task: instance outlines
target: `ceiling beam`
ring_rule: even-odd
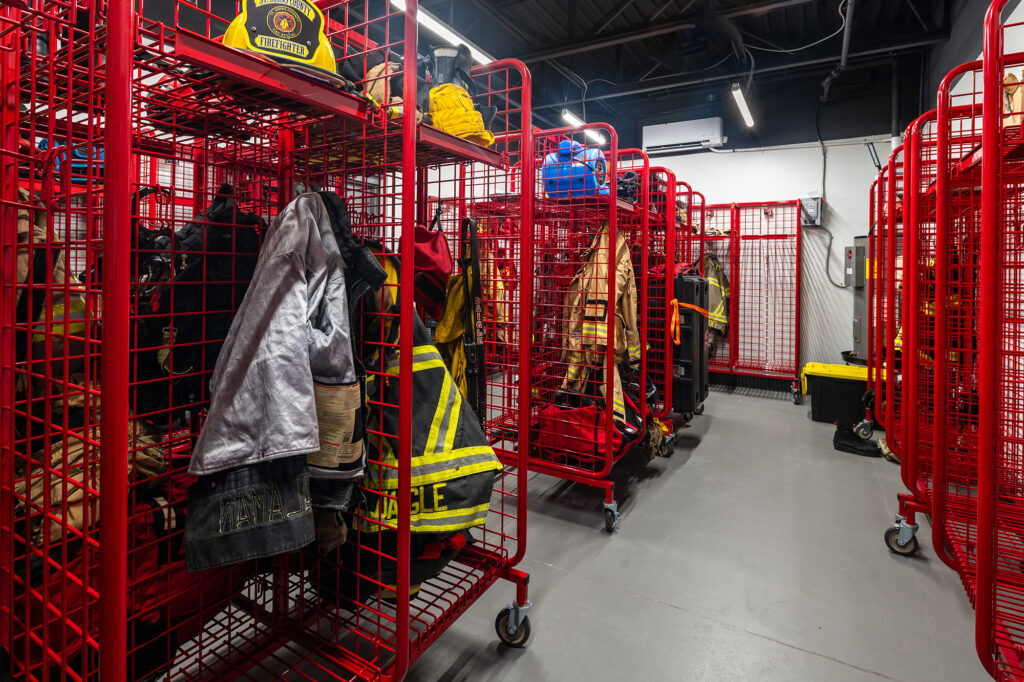
[[[936,29],[936,27],[930,16],[923,13],[916,0],[906,0],[912,12],[925,31],[931,31]]]
[[[590,32],[593,34],[599,34],[609,27],[624,11],[634,4],[636,0],[621,0],[618,4],[612,8],[602,17],[594,25]]]
[[[615,45],[634,42],[648,38],[691,28],[696,26],[691,19],[677,18],[673,20],[657,22],[652,21],[639,26],[629,27],[620,32],[537,51],[520,58],[527,64],[601,49]],[[774,1],[734,10],[722,14],[723,18],[730,19],[753,14],[760,14],[779,9],[811,3],[815,0],[774,0]]]
[[[686,87],[747,77],[750,71],[745,70],[697,78],[685,78],[678,80],[683,74],[661,77],[648,81],[648,85],[595,95],[586,97],[588,102],[598,102],[602,100],[669,91]],[[904,37],[885,43],[851,52],[848,58],[856,59],[883,54],[890,54],[907,51],[936,44],[948,39],[948,31],[937,31]],[[820,56],[770,65],[759,66],[754,69],[754,74],[763,74],[816,65],[832,64],[835,60],[835,54],[821,54]],[[534,105],[534,111],[550,108],[557,105]],[[563,104],[578,104],[582,100],[571,100]]]

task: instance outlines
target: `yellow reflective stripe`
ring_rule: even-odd
[[[584,322],[582,326],[582,335],[603,335],[607,334],[607,324],[598,322]]]
[[[443,445],[439,445],[440,450],[436,451],[442,453],[447,452],[451,452],[454,446],[454,441],[459,425],[461,415],[462,399],[461,390],[452,382],[450,382],[452,395],[450,399],[452,403],[451,409],[449,414],[446,433]],[[430,456],[425,453],[424,460]]]
[[[425,453],[434,452],[436,449],[437,439],[441,425],[444,421],[444,417],[449,405],[448,401],[443,399],[450,392],[451,380],[450,374],[445,374],[437,404],[428,435],[425,447]]]
[[[500,469],[500,464],[490,446],[474,446],[430,456],[413,457],[412,466],[412,485],[425,485],[431,483],[444,482],[483,472]],[[375,483],[382,479],[383,489],[396,489],[399,475],[397,469],[372,467],[368,473],[368,482]]]
[[[452,402],[449,397],[452,387],[452,379],[450,373],[445,372],[438,401],[431,424],[424,450],[424,454],[436,452],[438,437],[442,426],[447,424]]]

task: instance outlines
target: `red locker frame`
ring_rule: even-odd
[[[650,167],[648,173],[648,214],[647,264],[643,273],[636,272],[638,280],[646,278],[648,291],[639,306],[646,323],[644,358],[646,365],[644,374],[650,377],[658,391],[659,400],[651,410],[653,416],[661,420],[667,420],[673,411],[673,344],[669,327],[671,316],[669,308],[674,296],[674,274],[677,264],[677,235],[675,214],[677,183],[674,173],[663,167]]]
[[[975,601],[976,583],[978,449],[978,361],[979,357],[978,260],[980,245],[980,192],[978,186],[979,167],[971,158],[981,143],[982,82],[981,61],[960,65],[944,77],[938,89],[937,129],[938,174],[934,186],[927,191],[935,197],[936,235],[935,266],[935,360],[934,413],[937,418],[933,444],[934,455],[931,522],[933,546],[940,559],[959,573],[970,600]],[[955,95],[952,87],[959,82],[962,86]]]
[[[44,238],[19,247],[8,230],[0,234],[0,299],[42,300],[42,317],[20,320],[11,304],[0,306],[0,499],[0,641],[23,679],[127,680],[159,671],[161,678],[208,679],[230,674],[242,679],[402,679],[411,663],[498,579],[517,585],[514,603],[498,614],[499,637],[516,645],[528,635],[528,576],[515,567],[525,552],[525,508],[527,419],[515,431],[486,429],[508,468],[498,476],[486,526],[473,532],[476,540],[416,593],[401,587],[389,594],[377,576],[384,561],[395,565],[397,586],[410,585],[410,420],[389,436],[398,443],[398,487],[394,493],[363,486],[365,495],[395,502],[398,521],[392,526],[359,512],[358,522],[396,531],[392,547],[359,526],[348,537],[365,552],[362,563],[344,566],[314,550],[188,575],[181,560],[165,558],[183,534],[171,521],[185,500],[173,463],[185,457],[206,403],[209,366],[187,367],[161,386],[173,400],[179,383],[194,378],[200,387],[192,402],[144,412],[137,398],[144,383],[135,374],[142,353],[165,351],[172,362],[187,349],[173,340],[151,347],[139,345],[137,300],[153,282],[143,278],[142,263],[166,250],[177,259],[178,245],[144,247],[141,234],[178,229],[208,205],[224,181],[234,184],[237,207],[268,221],[292,199],[295,181],[337,191],[348,199],[355,234],[376,240],[401,258],[400,280],[414,280],[414,225],[426,190],[416,169],[485,165],[490,178],[509,171],[522,149],[533,149],[529,73],[521,63],[508,60],[473,69],[483,102],[499,106],[499,146],[487,150],[401,116],[390,122],[362,99],[208,40],[222,33],[227,22],[194,3],[177,0],[174,19],[206,26],[202,34],[144,19],[124,0],[57,5],[38,3],[0,9],[0,84],[7,96],[0,111],[3,224],[14,225],[19,210],[43,219]],[[416,2],[397,13],[387,1],[322,2],[335,51],[359,62],[374,52],[417,54]],[[381,323],[400,323],[399,339],[377,338],[380,347],[399,350],[399,377],[412,375],[413,287],[391,287],[401,311]],[[515,381],[497,379],[493,412],[529,403],[528,370]],[[345,572],[362,585],[363,600],[328,594],[311,583],[329,572]],[[514,362],[529,369],[529,349],[504,343],[487,359],[496,376]],[[173,467],[156,475],[133,466],[149,448],[159,448]],[[231,315],[240,301],[236,297],[225,309],[203,310],[201,349],[220,341],[207,335],[215,316]],[[26,284],[15,284],[14,262],[23,249],[33,255]],[[167,533],[158,540],[140,540],[157,512]],[[413,409],[412,381],[399,386],[398,410]],[[48,463],[31,455],[40,438],[54,441]],[[406,93],[416,92],[416,73],[397,63]],[[155,671],[141,667],[144,657],[175,654]],[[527,182],[533,179],[532,154],[527,154],[518,171]],[[61,257],[72,276],[46,280]],[[532,216],[532,194],[524,191],[518,211]],[[519,257],[527,259],[532,230],[525,230]],[[22,359],[14,351],[18,337],[31,340]],[[80,442],[83,460],[71,462],[66,452]],[[81,427],[68,422],[71,408],[84,413]],[[142,506],[154,490],[163,493],[157,506]],[[530,305],[515,312],[529,329]],[[45,486],[38,500],[31,486],[39,480]],[[379,451],[369,457],[387,467]]]
[[[572,306],[565,302],[571,283],[588,258],[588,250],[602,226],[607,222],[608,244],[614,244],[620,231],[638,235],[645,244],[647,224],[644,203],[635,204],[616,197],[615,180],[626,157],[630,166],[644,168],[648,163],[640,150],[619,150],[615,130],[600,122],[578,127],[534,131],[538,178],[533,186],[535,210],[531,271],[534,277],[531,349],[530,442],[528,465],[529,470],[603,489],[605,530],[613,532],[620,517],[610,474],[614,465],[643,437],[642,428],[632,436],[621,436],[613,420],[613,402],[602,397],[615,394],[615,319],[612,302],[618,296],[615,271],[609,246],[601,247],[592,263],[607,268],[607,280],[598,276],[591,281],[594,305],[607,301],[607,313],[584,317],[582,334],[571,333],[566,327]],[[587,149],[603,150],[606,170],[593,165],[588,172],[611,180],[608,193],[556,198],[547,196],[540,176],[541,160],[564,139],[574,139]],[[575,335],[592,346],[573,353],[568,345]],[[642,401],[636,407],[646,422],[649,411]],[[646,283],[642,277],[637,292],[639,305]],[[643,319],[639,318],[638,331],[644,340]],[[646,262],[647,250],[640,250],[641,262]],[[590,141],[600,135],[606,142]],[[641,187],[642,196],[647,196],[647,188]],[[586,437],[579,429],[588,428]]]
[[[894,525],[883,535],[891,552],[913,555],[918,550],[916,513],[931,513],[934,427],[934,375],[935,371],[936,207],[934,188],[938,169],[936,115],[934,110],[915,119],[906,130],[903,154],[905,173],[903,186],[905,211],[902,236],[903,254],[900,280],[903,284],[901,320],[901,395],[897,439],[902,445],[900,456],[901,478],[909,493],[899,493]]]
[[[1021,208],[1024,186],[1020,156],[1024,141],[1020,122],[1021,106],[1004,95],[1003,79],[1012,69],[1018,75],[1021,55],[1007,53],[1006,46],[1019,38],[1024,26],[1002,21],[1006,0],[995,0],[989,8],[984,25],[982,135],[980,151],[981,181],[980,287],[980,342],[978,404],[978,478],[976,640],[978,653],[985,668],[998,680],[1019,679],[1024,676],[1024,592],[1022,533],[1024,529],[1021,512],[1024,503],[1024,408],[1021,401],[1021,346],[1024,268],[1022,264]],[[1010,116],[1003,116],[1009,99]]]
[[[788,201],[743,203],[707,207],[705,214],[712,218],[720,211],[728,210],[730,218],[728,239],[730,290],[728,360],[717,356],[712,364],[713,372],[770,379],[781,379],[790,382],[795,403],[800,401],[799,382],[800,360],[800,301],[801,251],[800,202]],[[723,237],[706,236],[707,248],[714,250],[714,244]]]

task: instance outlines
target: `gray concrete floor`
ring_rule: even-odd
[[[883,547],[882,533],[891,522],[900,485],[897,465],[836,452],[831,447],[832,426],[810,422],[808,406],[796,407],[787,400],[712,392],[704,415],[682,430],[675,456],[646,465],[623,462],[617,493],[624,517],[612,537],[603,532],[599,492],[540,475],[531,477],[528,552],[522,567],[531,574],[532,636],[525,650],[500,647],[493,631],[494,615],[513,598],[514,590],[507,582],[496,585],[417,662],[407,678],[414,681],[583,680],[594,682],[626,680],[891,680],[933,682],[987,680],[973,646],[973,612],[956,575],[933,556],[926,519],[921,521],[921,554],[912,560],[893,556]]]

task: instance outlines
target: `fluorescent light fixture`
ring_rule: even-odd
[[[422,8],[417,9],[417,20],[418,24],[430,31],[450,44],[465,44],[469,49],[472,57],[478,64],[486,64],[494,61],[494,59],[464,38],[460,36],[438,19]],[[391,4],[397,9],[404,12],[406,8],[405,0],[391,0]]]
[[[563,109],[562,114],[562,118],[572,126],[579,127],[585,125],[585,122],[567,109]],[[606,144],[606,138],[599,132],[595,130],[589,129],[583,132],[589,137],[598,144]]]
[[[878,171],[881,171],[881,166],[879,158],[877,152],[873,143],[869,142],[866,145],[868,149],[872,162]]]
[[[748,128],[752,128],[754,125],[754,121],[742,91],[738,83],[734,83],[732,86],[732,94],[736,102],[738,108]]]

